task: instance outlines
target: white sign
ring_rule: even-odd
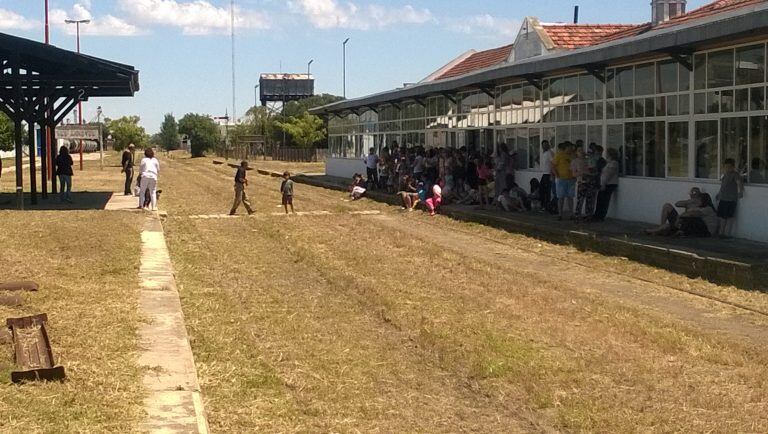
[[[64,125],[56,128],[56,139],[73,140],[89,140],[98,141],[100,140],[99,133],[99,126],[77,125]]]

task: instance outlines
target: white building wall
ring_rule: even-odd
[[[616,219],[654,224],[659,224],[661,206],[665,203],[673,203],[688,198],[688,193],[692,187],[700,187],[702,191],[711,195],[714,201],[720,186],[719,182],[706,180],[696,181],[664,179],[621,177],[617,192],[612,196],[608,217]],[[768,242],[768,186],[746,185],[744,198],[739,201],[733,233],[735,237]],[[517,171],[516,182],[527,190],[532,177],[540,178],[542,173],[535,171]]]
[[[360,159],[334,158],[327,158],[326,163],[326,175],[345,178],[351,178],[356,173],[366,174],[366,168],[364,162]]]

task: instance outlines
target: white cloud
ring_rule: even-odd
[[[383,28],[395,24],[420,24],[435,21],[431,12],[427,9],[417,9],[410,5],[392,8],[376,5],[359,6],[351,2],[340,3],[335,0],[294,0],[289,2],[290,10],[304,15],[314,27],[322,29],[341,28],[364,30],[372,28]]]
[[[497,17],[487,14],[482,14],[459,19],[452,19],[447,21],[449,29],[455,32],[471,35],[476,35],[487,36],[491,35],[495,38],[501,37],[506,39],[516,37],[520,27],[521,22],[517,20]]]
[[[63,21],[67,19],[74,20],[91,20],[90,24],[80,24],[80,31],[82,35],[103,36],[132,36],[144,33],[142,29],[122,19],[109,14],[101,17],[94,17],[90,11],[90,1],[86,0],[75,4],[69,12],[61,9],[54,9],[50,11],[50,21],[53,25],[58,27],[68,34],[72,35],[76,34],[76,27],[72,24],[67,24]]]
[[[229,31],[231,21],[229,7],[217,7],[205,0],[196,0],[188,2],[181,2],[174,0],[119,0],[120,8],[137,23],[148,25],[162,25],[180,27],[185,35],[203,35],[213,33],[225,33]],[[270,23],[266,15],[260,12],[242,9],[235,5],[235,27],[249,29],[266,29],[270,27]]]
[[[40,24],[24,17],[12,11],[0,8],[0,29],[28,30],[38,26]]]

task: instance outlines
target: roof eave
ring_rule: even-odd
[[[693,47],[746,35],[759,31],[768,30],[768,4],[764,3],[715,15],[675,26],[647,32],[639,35],[579,49],[526,59],[509,64],[484,69],[463,76],[415,85],[410,87],[342,101],[313,109],[313,114],[324,114],[408,99],[429,94],[440,94],[485,83],[493,83],[515,77],[542,75],[551,71],[582,67],[586,65],[611,63],[634,57],[639,53],[672,51],[684,47]]]

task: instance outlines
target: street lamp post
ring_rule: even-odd
[[[350,39],[351,38],[346,38],[343,42],[343,92],[343,96],[346,100],[346,46]]]
[[[90,23],[90,19],[78,20],[72,20],[66,19],[65,22],[67,24],[76,24],[76,35],[77,53],[80,53],[80,24],[86,24]],[[81,172],[83,169],[83,143],[80,139],[79,146],[80,144],[79,155],[79,165]],[[83,122],[82,119],[82,104],[79,100],[78,105],[78,121],[81,126]]]
[[[311,71],[311,64],[313,63],[314,59],[310,59],[307,65],[307,79],[310,79]]]

